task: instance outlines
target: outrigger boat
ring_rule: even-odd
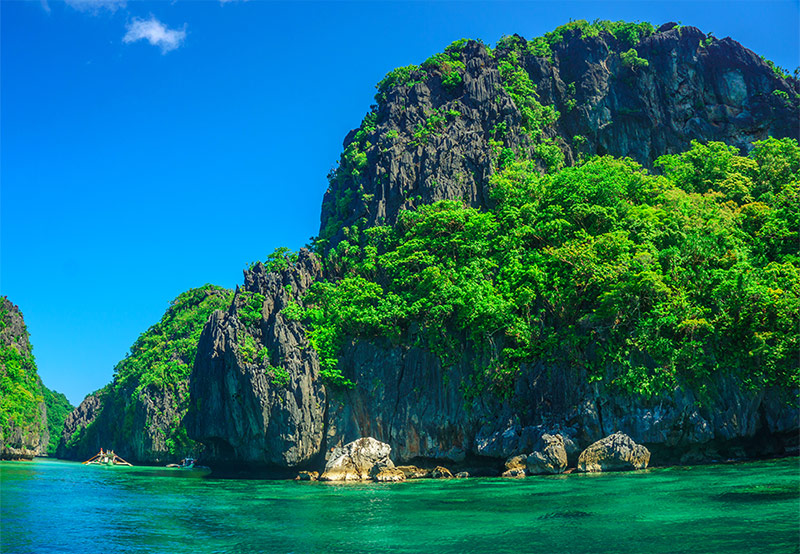
[[[132,466],[132,465],[114,453],[113,450],[104,450],[101,448],[100,452],[93,457],[83,463],[83,465],[102,465],[113,466],[115,465]]]

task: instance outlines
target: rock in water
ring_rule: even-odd
[[[594,443],[581,453],[578,463],[578,470],[585,472],[620,471],[646,468],[649,462],[650,456],[649,450],[643,446],[636,444],[628,435],[618,432]]]
[[[335,449],[325,468],[319,480],[326,481],[341,481],[368,480],[378,476],[381,470],[396,469],[390,458],[391,447],[387,444],[370,437],[365,437],[347,444],[342,447]],[[374,466],[380,466],[373,473]],[[402,476],[402,471],[398,471]]]
[[[563,437],[559,434],[554,435],[544,434],[541,439],[542,449],[534,452],[527,457],[527,470],[529,475],[542,474],[556,474],[561,473],[567,468],[567,454]]]
[[[445,362],[423,339],[436,337],[418,331],[416,321],[397,338],[360,332],[361,324],[343,326],[334,370],[355,387],[350,388],[324,375],[332,370],[330,351],[323,366],[308,337],[314,323],[296,317],[313,282],[334,284],[345,276],[347,264],[329,263],[303,250],[281,267],[259,264],[248,270],[230,311],[213,315],[201,337],[191,378],[187,436],[204,443],[207,463],[298,469],[308,467],[335,446],[366,436],[388,443],[397,459],[459,464],[472,455],[501,460],[537,450],[536,467],[552,470],[561,464],[534,446],[543,433],[560,429],[570,464],[576,463],[579,450],[618,429],[660,449],[658,459],[676,458],[699,443],[724,449],[743,440],[760,454],[763,434],[778,453],[797,446],[799,400],[795,391],[750,391],[735,374],[714,376],[712,399],[701,405],[693,391],[683,386],[651,399],[613,391],[568,360],[543,358],[521,364],[508,402],[487,392],[469,404],[461,385],[485,364],[483,346],[462,339],[448,323],[440,333],[456,354]],[[692,141],[722,141],[746,153],[754,140],[798,136],[800,83],[773,70],[763,59],[730,39],[716,40],[693,28],[670,26],[629,39],[604,30],[587,34],[573,26],[560,28],[551,55],[536,55],[522,37],[507,37],[495,50],[475,41],[460,41],[419,68],[401,68],[381,82],[376,106],[345,139],[344,151],[324,199],[317,245],[321,252],[362,242],[354,230],[396,224],[403,213],[443,200],[455,200],[475,209],[491,210],[495,202],[491,181],[502,166],[494,146],[502,137],[504,158],[527,158],[539,168],[559,163],[560,149],[567,167],[595,155],[627,156],[652,169],[658,156],[683,152]],[[514,74],[539,95],[517,105],[519,94],[503,75],[516,59]],[[536,130],[547,143],[535,144],[525,124],[532,105],[541,113],[561,113],[557,119],[541,118]],[[587,336],[605,326],[588,311],[575,332]],[[633,46],[640,66],[629,66],[620,56]],[[544,145],[551,161],[544,160],[538,150]]]
[[[188,440],[183,422],[189,403],[189,375],[195,356],[197,344],[191,336],[202,329],[211,313],[230,306],[232,292],[211,284],[184,292],[172,301],[160,321],[143,333],[131,347],[130,354],[117,364],[113,381],[87,398],[65,419],[56,456],[76,460],[84,460],[95,454],[100,448],[111,449],[133,464],[174,462],[186,456],[197,457],[201,446]]]
[[[505,464],[505,470],[520,469],[525,469],[526,463],[526,455],[517,455],[509,458],[508,459]]]
[[[406,478],[405,473],[401,470],[392,466],[385,466],[377,463],[372,469],[370,473],[373,480],[379,482],[389,482],[404,481]]]
[[[501,476],[504,477],[512,477],[514,478],[526,476],[526,463],[527,457],[523,454],[510,457],[505,464],[505,470]]]
[[[431,473],[431,478],[438,479],[450,479],[454,478],[452,472],[448,469],[442,466],[437,466]]]
[[[397,469],[401,471],[404,475],[406,479],[417,479],[426,478],[430,477],[431,470],[411,465],[405,466],[397,466]]]

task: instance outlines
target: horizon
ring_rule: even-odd
[[[140,334],[159,321],[170,301],[184,291],[210,283],[232,289],[242,281],[242,269],[283,245],[296,251],[318,232],[320,207],[327,184],[325,174],[337,162],[344,136],[359,123],[373,102],[374,86],[392,68],[420,62],[460,38],[476,38],[493,45],[504,35],[539,36],[573,19],[649,21],[657,27],[671,20],[733,39],[791,72],[799,63],[798,2],[614,3],[571,2],[557,5],[538,3],[314,3],[315,15],[305,14],[312,3],[220,2],[190,3],[127,3],[122,0],[70,0],[66,3],[4,2],[0,5],[2,95],[1,99],[2,265],[0,269],[0,293],[22,309],[41,378],[48,388],[64,393],[73,405],[111,381],[114,369]]]

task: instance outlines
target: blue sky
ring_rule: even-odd
[[[732,38],[790,70],[798,66],[799,1],[751,2],[497,2],[493,3],[195,2],[54,1],[40,2],[0,1],[0,292],[21,307],[29,328],[40,373],[46,385],[67,394],[73,404],[111,380],[114,367],[138,336],[161,317],[170,300],[185,290],[208,282],[232,288],[242,280],[242,268],[283,245],[297,250],[318,232],[319,211],[327,174],[339,157],[342,140],[370,108],[376,82],[394,67],[419,62],[461,37],[480,38],[493,45],[504,33],[536,37],[571,19],[626,19],[661,23],[673,20]]]

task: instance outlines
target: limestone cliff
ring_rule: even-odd
[[[230,310],[212,314],[199,340],[198,353],[190,382],[191,405],[187,425],[189,436],[205,444],[204,459],[217,462],[282,468],[306,466],[318,456],[324,444],[326,393],[319,376],[320,369],[316,354],[310,347],[301,324],[290,320],[281,312],[292,301],[299,301],[312,282],[321,276],[321,265],[316,257],[305,250],[301,250],[298,260],[279,272],[269,273],[261,262],[245,273],[245,285],[237,289]]]
[[[502,61],[516,60],[535,88],[539,104],[555,108],[560,116],[540,130],[563,151],[567,163],[596,154],[630,157],[649,168],[657,156],[685,151],[692,140],[722,141],[748,152],[753,140],[800,136],[800,87],[795,79],[782,77],[760,57],[730,38],[718,40],[694,28],[668,24],[637,42],[620,40],[608,33],[584,37],[579,29],[565,30],[547,57],[535,55],[524,37],[510,37],[493,50],[474,40],[461,45],[451,58],[463,64],[458,85],[446,85],[454,64],[426,65],[411,70],[410,75],[381,94],[366,122],[346,136],[340,170],[334,174],[322,205],[320,236],[335,243],[343,238],[347,228],[362,220],[367,226],[395,222],[399,210],[446,199],[464,200],[476,208],[488,205],[487,179],[500,163],[494,151],[500,147],[536,158],[537,145],[526,139],[524,115],[514,101],[501,69]],[[622,54],[634,45],[640,66],[625,63]]]
[[[131,463],[158,463],[177,461],[184,457],[198,454],[198,445],[187,438],[183,419],[189,404],[189,370],[193,361],[200,333],[210,313],[230,303],[231,291],[210,285],[185,292],[174,300],[160,322],[144,332],[132,347],[129,355],[116,366],[114,380],[102,389],[88,396],[66,419],[57,450],[57,457],[85,461],[101,449],[111,449]]]
[[[342,278],[340,266],[324,266],[316,255],[302,250],[298,260],[271,274],[260,264],[248,272],[229,312],[215,312],[203,331],[190,381],[189,436],[205,444],[208,463],[277,470],[320,465],[333,449],[367,435],[390,445],[397,461],[434,460],[495,464],[511,455],[529,453],[545,433],[557,433],[583,447],[620,430],[653,451],[653,464],[796,451],[799,407],[796,392],[748,389],[729,376],[720,375],[704,394],[681,388],[649,397],[617,393],[590,377],[585,367],[546,360],[522,364],[509,397],[464,393],[484,355],[454,329],[440,329],[459,344],[459,356],[446,365],[409,329],[398,338],[350,337],[341,348],[338,368],[353,387],[323,385],[319,358],[301,323],[288,318],[286,309],[299,304],[313,280]],[[746,153],[753,141],[771,136],[798,138],[798,84],[731,39],[716,40],[693,28],[670,24],[632,39],[567,28],[541,52],[542,43],[511,36],[493,50],[476,41],[464,41],[449,49],[445,57],[394,73],[379,85],[378,103],[362,124],[345,138],[343,157],[323,201],[319,248],[323,252],[368,227],[395,222],[400,211],[444,199],[460,199],[477,208],[491,207],[487,179],[510,158],[531,158],[544,170],[596,154],[628,155],[649,168],[659,155],[685,151],[692,141],[723,141]]]
[[[43,395],[43,388],[32,353],[28,331],[19,308],[3,296],[0,302],[0,459],[29,459],[34,456],[46,454],[49,437],[46,408]]]
[[[545,362],[523,365],[512,397],[504,400],[485,395],[466,401],[463,388],[481,355],[463,342],[460,359],[444,368],[439,357],[420,345],[411,331],[396,342],[355,338],[343,345],[338,365],[355,388],[323,386],[319,362],[299,322],[287,319],[281,310],[300,301],[313,279],[337,277],[338,267],[323,268],[315,255],[302,251],[297,262],[277,273],[267,273],[262,264],[248,272],[229,312],[214,314],[203,331],[191,380],[190,436],[206,444],[210,462],[277,468],[305,467],[343,444],[367,435],[390,444],[398,460],[428,459],[453,460],[502,458],[529,451],[545,432],[555,430],[584,446],[618,430],[653,447],[662,461],[739,454],[778,452],[796,446],[797,402],[776,392],[751,393],[724,378],[714,387],[715,397],[702,402],[689,391],[647,399],[610,393],[579,369]],[[579,29],[566,29],[542,56],[521,37],[506,38],[494,51],[472,40],[448,49],[447,57],[400,71],[379,85],[378,105],[345,140],[342,160],[323,202],[321,236],[326,248],[347,237],[349,227],[394,223],[400,210],[444,199],[462,199],[472,206],[488,207],[487,181],[507,151],[536,160],[544,170],[550,163],[541,145],[558,146],[567,165],[584,155],[609,154],[632,157],[649,168],[659,155],[686,150],[691,140],[719,140],[747,152],[753,139],[798,136],[798,84],[777,74],[763,60],[731,39],[716,40],[691,27],[664,26],[654,33],[626,41],[606,32],[584,37]],[[530,106],[545,124],[533,130],[508,80],[520,68],[535,87],[537,99]],[[548,105],[558,110],[558,117],[548,119]],[[766,437],[755,447],[753,436]]]

